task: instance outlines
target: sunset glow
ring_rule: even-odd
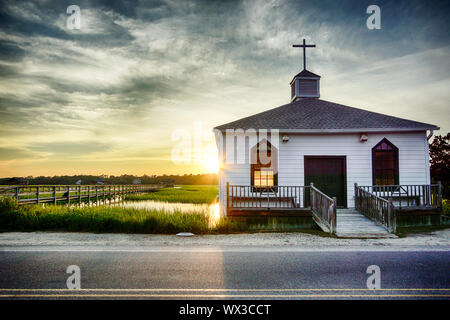
[[[205,172],[210,173],[217,173],[219,170],[219,162],[217,156],[216,157],[210,158],[205,160],[204,166],[205,168]]]

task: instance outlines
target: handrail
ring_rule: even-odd
[[[317,192],[319,193],[330,201],[334,201],[333,200],[332,198],[328,196],[324,193],[315,187],[314,186],[312,182],[310,186],[312,190],[313,189]]]
[[[392,199],[387,200],[367,190],[360,186],[355,183],[354,187],[355,191],[355,209],[370,219],[380,224],[384,227],[390,232],[396,233],[396,212],[395,207],[393,204]]]
[[[389,201],[388,200],[381,197],[373,193],[363,189],[361,189],[363,193],[364,192],[367,193],[376,198],[380,200],[381,201],[385,201],[383,202],[389,203]],[[361,187],[357,186],[359,187],[357,188],[363,188]]]
[[[319,225],[323,230],[328,231],[332,234],[336,233],[336,210],[337,204],[336,197],[332,198],[328,196],[324,193],[318,189],[311,182],[310,187],[310,198],[311,210],[314,219]]]

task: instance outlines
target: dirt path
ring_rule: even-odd
[[[386,248],[393,247],[412,247],[416,246],[445,247],[450,248],[450,229],[446,229],[423,234],[413,234],[403,238],[389,239],[342,239],[323,237],[316,235],[301,233],[261,233],[214,235],[196,235],[192,237],[180,237],[173,235],[116,234],[71,233],[67,232],[12,232],[0,233],[0,247],[19,246],[129,246],[137,247],[197,245],[202,246],[230,246],[287,247],[310,248],[330,247],[343,248],[353,246],[382,247]]]

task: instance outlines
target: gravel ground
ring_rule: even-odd
[[[393,247],[409,247],[413,246],[428,247],[446,247],[450,249],[450,229],[446,229],[422,234],[411,234],[405,238],[385,239],[341,239],[324,237],[310,234],[293,232],[289,233],[252,233],[217,235],[197,235],[190,237],[181,237],[173,235],[121,234],[104,234],[57,232],[10,232],[0,233],[0,247],[23,246],[109,246],[139,247],[166,246],[219,246],[278,247],[314,248],[327,247],[343,248],[352,246],[365,247],[382,246],[386,248]]]

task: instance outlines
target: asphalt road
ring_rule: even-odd
[[[0,248],[0,298],[7,299],[15,298],[108,299],[280,299],[377,299],[381,298],[408,299],[450,299],[450,255],[448,250],[418,251],[346,251],[324,250],[318,251],[268,248],[235,248],[231,250],[222,248],[153,248],[149,250],[109,249],[45,248],[32,247],[15,249]],[[380,267],[381,290],[367,290],[367,267],[374,264]],[[80,281],[81,290],[68,290],[66,282],[69,275],[66,270],[69,265],[78,265],[81,271]]]

